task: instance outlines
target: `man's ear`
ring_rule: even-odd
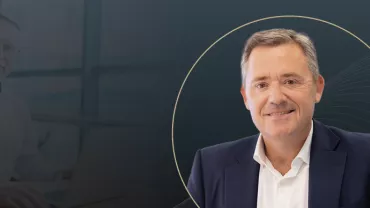
[[[240,89],[240,91],[242,95],[244,103],[247,109],[250,110],[248,104],[247,99],[247,95],[246,94],[244,85],[242,85]]]
[[[320,102],[324,89],[325,83],[325,81],[322,75],[319,75],[317,80],[316,83],[316,87],[315,102],[318,103]]]

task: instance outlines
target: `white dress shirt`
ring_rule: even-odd
[[[265,154],[263,141],[260,133],[256,146],[253,158],[260,164],[259,180],[258,187],[257,208],[308,208],[308,191],[309,169],[310,153],[313,128],[313,123],[311,120],[311,130],[305,142],[297,156],[292,160],[291,168],[284,176],[275,169]]]

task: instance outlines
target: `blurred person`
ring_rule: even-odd
[[[8,90],[3,90],[3,83],[5,79],[11,71],[13,62],[16,52],[15,44],[17,41],[19,33],[19,29],[17,24],[6,17],[1,15],[0,18],[0,91],[0,139],[1,154],[0,161],[0,182],[8,181],[13,175],[16,161],[21,154],[36,154],[37,141],[29,140],[34,138],[30,133],[31,118],[26,104],[18,97]]]
[[[37,139],[32,132],[31,123],[31,118],[26,104],[21,100],[15,96],[9,91],[2,89],[2,84],[6,77],[11,71],[13,61],[16,51],[15,43],[19,34],[19,29],[17,24],[6,17],[0,14],[0,207],[18,208],[25,207],[33,208],[34,207],[49,207],[43,195],[36,190],[16,182],[8,182],[20,179],[28,170],[19,166],[24,172],[17,173],[16,169],[18,161],[30,156],[37,155]],[[23,176],[26,178],[29,176]]]
[[[24,100],[17,96],[8,89],[3,87],[4,81],[11,71],[15,56],[17,52],[17,45],[20,33],[19,26],[15,22],[0,14],[0,194],[3,189],[2,184],[7,184],[9,187],[14,185],[16,190],[22,189],[22,183],[29,181],[54,181],[58,179],[62,179],[66,175],[70,176],[70,171],[59,168],[58,164],[47,160],[39,151],[39,136],[35,125],[33,124],[28,106]],[[0,208],[3,202],[0,196]],[[32,189],[28,189],[27,193],[31,193]],[[35,192],[35,197],[39,194]],[[16,193],[20,193],[18,190]],[[14,181],[11,183],[7,182]]]
[[[276,207],[293,208],[326,208],[349,207],[363,208],[370,207],[370,134],[350,132],[324,124],[312,118],[316,103],[320,102],[324,90],[325,82],[319,71],[317,56],[313,42],[308,35],[287,29],[272,29],[255,33],[247,41],[244,47],[241,63],[242,79],[241,92],[246,109],[250,112],[253,121],[260,134],[200,149],[196,153],[191,173],[188,182],[188,189],[194,199],[201,208],[236,208],[243,207],[272,208]]]
[[[9,89],[4,88],[2,84],[11,71],[17,49],[16,43],[18,42],[20,30],[16,23],[4,16],[0,15],[0,82],[1,86],[0,97],[0,148],[2,148],[0,160],[1,169],[0,170],[0,181],[7,181],[11,178],[25,180],[52,180],[56,171],[56,167],[43,158],[38,150],[39,140],[36,127],[32,122],[30,111],[25,101],[18,96]]]

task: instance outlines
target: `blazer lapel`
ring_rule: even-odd
[[[237,155],[236,162],[230,166],[225,170],[225,198],[226,208],[235,208],[240,207],[251,208],[256,207],[257,201],[258,182],[259,170],[259,164],[253,160],[253,156],[255,145],[257,140],[257,136],[251,143],[238,154]]]
[[[311,147],[309,182],[309,208],[318,208],[339,207],[339,203],[342,181],[346,159],[346,152],[337,147],[340,141],[340,139],[321,123],[314,120],[314,129]]]

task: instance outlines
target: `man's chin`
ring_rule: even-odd
[[[292,130],[291,128],[287,128],[281,129],[283,128],[278,128],[276,129],[269,129],[271,130],[266,133],[270,136],[268,137],[277,138],[284,138],[288,137],[292,134]]]

